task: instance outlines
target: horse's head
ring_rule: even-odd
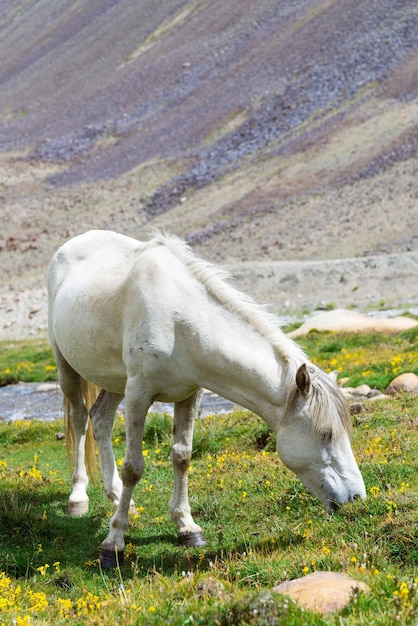
[[[340,390],[332,378],[314,367],[303,364],[298,368],[287,402],[284,417],[277,430],[277,450],[282,460],[288,468],[295,472],[311,493],[324,502],[329,510],[358,497],[365,498],[366,494],[364,482],[354,457],[350,443],[351,419],[348,407]]]

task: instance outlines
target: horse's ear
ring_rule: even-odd
[[[338,370],[331,371],[328,375],[333,382],[337,383],[337,380],[339,372]]]
[[[310,378],[308,370],[306,364],[302,364],[298,369],[296,375],[296,384],[298,389],[304,396],[308,395],[310,387]]]

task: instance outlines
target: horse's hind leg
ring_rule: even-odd
[[[111,442],[111,438],[116,410],[124,397],[120,395],[102,389],[91,410],[90,414],[92,421],[94,434],[99,450],[100,459],[103,476],[106,495],[113,503],[117,507],[121,498],[122,488],[122,482],[119,475],[116,464]],[[137,512],[133,501],[131,501],[130,510],[133,513]]]
[[[74,469],[72,477],[72,490],[68,504],[68,513],[71,515],[82,515],[88,511],[89,501],[87,494],[88,477],[85,465],[85,445],[88,422],[88,412],[84,402],[82,390],[82,379],[63,357],[56,345],[51,342],[54,352],[58,370],[58,377],[61,388],[69,404],[69,410],[68,419],[74,435]]]
[[[202,529],[193,520],[188,499],[188,470],[191,460],[194,422],[202,395],[201,389],[186,400],[175,403],[174,418],[174,442],[172,450],[172,459],[174,475],[174,493],[170,503],[170,513],[173,520],[177,525],[179,541],[186,546],[202,546],[206,544]]]

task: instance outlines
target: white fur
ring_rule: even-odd
[[[173,459],[174,475],[174,494],[170,504],[171,514],[180,535],[202,531],[191,516],[187,490],[187,471],[191,455],[194,420],[202,386],[253,411],[265,420],[277,435],[277,448],[282,459],[322,502],[349,502],[356,494],[365,497],[365,487],[351,449],[349,437],[349,416],[340,392],[331,379],[309,363],[300,348],[282,332],[278,320],[231,286],[220,270],[196,257],[184,243],[177,238],[159,233],[146,243],[108,231],[91,231],[69,241],[57,251],[51,262],[48,275],[50,340],[56,357],[61,385],[71,404],[71,419],[76,431],[76,467],[71,498],[85,499],[86,477],[82,447],[87,418],[80,390],[80,377],[103,388],[100,402],[92,411],[93,428],[99,447],[106,491],[117,505],[103,549],[122,551],[133,487],[141,476],[144,464],[141,447],[146,413],[155,400],[175,403]],[[110,442],[115,410],[124,396],[127,439],[121,482],[117,474]],[[303,388],[296,385],[296,372],[306,362]]]

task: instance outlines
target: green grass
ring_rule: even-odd
[[[127,536],[126,560],[119,570],[100,572],[97,559],[100,544],[106,535],[112,509],[99,484],[90,487],[90,512],[83,517],[71,519],[65,514],[71,473],[65,458],[65,443],[55,437],[63,427],[61,422],[0,424],[0,571],[0,624],[88,624],[111,623],[138,624],[348,624],[415,624],[418,618],[416,583],[418,576],[417,509],[418,407],[415,398],[401,397],[369,405],[355,425],[353,446],[367,485],[368,500],[349,504],[330,516],[278,459],[264,423],[247,411],[237,411],[230,415],[209,417],[196,423],[195,450],[190,477],[190,501],[195,519],[204,529],[209,544],[203,549],[184,549],[177,544],[176,531],[167,511],[172,488],[172,471],[169,457],[171,442],[171,420],[167,415],[150,414],[145,435],[146,471],[134,494],[139,514],[132,517]],[[369,584],[370,594],[357,596],[341,614],[325,618],[303,610],[287,599],[271,592],[276,583],[317,570],[343,571]],[[114,433],[115,456],[120,463],[124,453],[124,418],[118,418]]]
[[[0,385],[12,384],[20,381],[29,382],[47,381],[56,379],[56,370],[54,358],[48,342],[42,339],[27,341],[6,341],[0,342]]]
[[[380,333],[354,334],[340,334],[328,332],[312,332],[298,341],[313,362],[326,371],[338,370],[340,378],[348,378],[347,386],[356,386],[366,383],[371,387],[384,390],[393,379],[401,373],[410,372],[418,373],[418,326],[407,331],[394,335],[388,335]]]
[[[196,422],[192,470],[190,476],[190,501],[195,519],[204,529],[209,545],[200,549],[184,549],[177,544],[176,531],[168,514],[168,502],[172,492],[172,471],[170,457],[172,419],[166,415],[148,415],[145,436],[146,471],[134,494],[139,514],[131,518],[124,565],[116,571],[101,572],[97,560],[100,544],[106,536],[112,507],[103,494],[101,482],[90,487],[90,511],[85,517],[73,519],[66,514],[71,472],[65,457],[65,442],[55,437],[63,428],[63,423],[21,422],[0,425],[0,624],[101,624],[112,623],[161,625],[228,624],[287,625],[318,624],[416,624],[418,620],[417,463],[418,402],[415,397],[403,396],[370,404],[355,419],[353,446],[369,492],[367,501],[348,504],[331,517],[283,465],[275,452],[274,438],[261,420],[245,410]],[[418,371],[418,332],[414,330],[395,336],[312,333],[300,342],[313,361],[328,371],[338,369],[350,386],[364,382],[382,389],[401,371]],[[309,612],[271,591],[276,583],[317,570],[344,572],[368,583],[371,593],[355,597],[348,608],[328,619]],[[0,344],[0,382],[56,378],[51,352],[45,342]],[[124,418],[118,418],[114,432],[114,449],[119,464],[123,459],[125,441]]]

